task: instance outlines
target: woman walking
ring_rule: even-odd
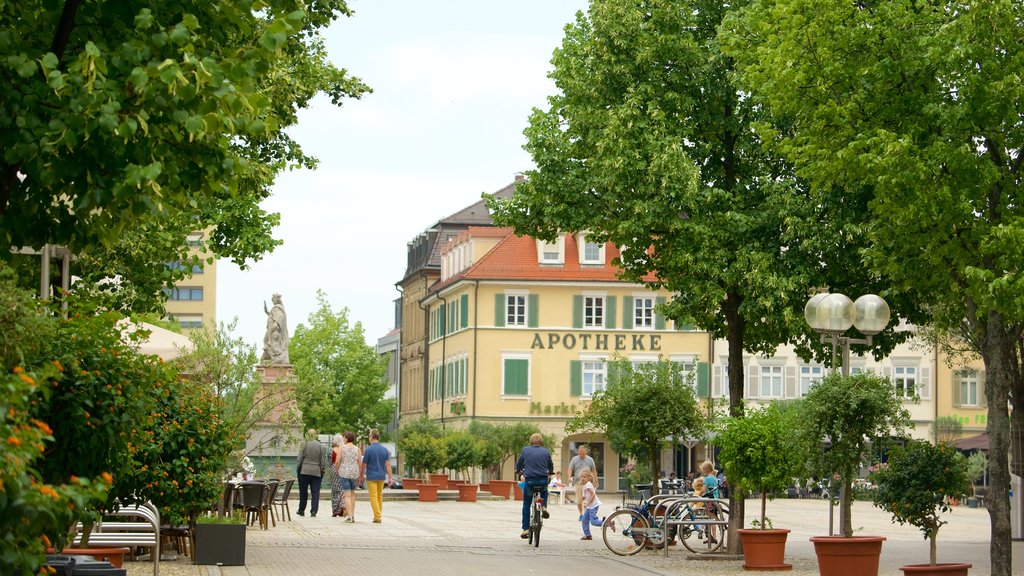
[[[360,472],[360,463],[362,459],[361,449],[354,443],[356,438],[354,432],[348,431],[344,433],[344,444],[340,447],[338,460],[335,466],[341,488],[344,505],[347,514],[346,521],[350,523],[354,522],[355,490],[357,486]]]
[[[341,479],[338,473],[338,464],[341,457],[341,448],[343,441],[343,435],[337,434],[332,437],[332,442],[330,482],[331,488],[332,517],[342,516],[345,512],[345,503],[343,499],[343,493]]]

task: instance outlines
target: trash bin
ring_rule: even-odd
[[[127,576],[127,569],[121,568],[116,568],[109,562],[96,560],[90,556],[67,555],[46,555],[46,564],[55,570],[56,576]]]

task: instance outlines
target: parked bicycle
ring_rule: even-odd
[[[637,490],[641,500],[637,503],[625,504],[607,517],[602,533],[606,546],[617,555],[633,555],[646,548],[661,549],[678,537],[687,550],[701,554],[714,552],[720,549],[725,542],[726,534],[724,527],[728,522],[728,508],[726,504],[716,499],[690,497],[684,494],[661,494],[651,497],[649,486]]]

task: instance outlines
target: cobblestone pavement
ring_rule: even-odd
[[[743,575],[742,560],[692,560],[683,547],[672,547],[667,554],[646,551],[631,557],[617,557],[606,549],[597,530],[593,541],[580,541],[581,530],[574,505],[551,506],[552,516],[545,524],[539,549],[518,538],[520,502],[504,501],[422,503],[385,500],[383,522],[373,525],[368,502],[357,503],[357,522],[351,525],[329,515],[316,518],[297,517],[264,531],[250,528],[247,535],[246,567],[194,566],[185,559],[161,563],[160,576],[295,576],[362,573],[522,576],[526,574],[574,574],[613,570],[618,576],[698,574]],[[818,571],[810,536],[828,534],[828,502],[817,500],[775,500],[767,506],[776,527],[791,529],[786,556],[796,575],[817,575]],[[856,502],[852,516],[858,533],[887,536],[882,552],[880,575],[901,575],[897,566],[928,561],[928,544],[915,528],[892,524],[888,515],[867,503]],[[971,576],[989,575],[989,519],[986,509],[955,508],[939,535],[939,561],[964,561],[972,563]],[[151,563],[127,563],[130,576],[152,575]],[[1013,543],[1015,569],[1024,568],[1024,542]],[[616,495],[605,495],[601,513],[613,512]],[[758,503],[748,500],[748,526]]]

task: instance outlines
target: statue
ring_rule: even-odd
[[[287,326],[286,314],[282,303],[280,294],[274,294],[272,298],[273,306],[269,311],[264,301],[264,310],[267,315],[267,329],[264,340],[263,362],[274,364],[289,364],[289,356],[288,352],[289,338]]]

